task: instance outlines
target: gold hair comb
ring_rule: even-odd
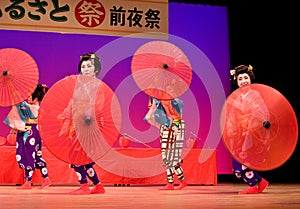
[[[252,71],[253,69],[253,68],[249,63],[248,70],[248,71]]]

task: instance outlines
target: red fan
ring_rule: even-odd
[[[139,87],[142,90],[148,95],[158,99],[165,100],[169,100],[181,96],[189,87],[191,83],[192,77],[192,68],[188,58],[186,56],[181,49],[180,49],[175,45],[168,42],[162,41],[153,41],[145,44],[140,47],[135,53],[132,59],[131,68],[133,77],[136,83]]]
[[[270,170],[278,167],[287,161],[292,154],[296,146],[298,137],[298,128],[297,119],[294,110],[284,96],[274,88],[260,84],[252,84],[245,87],[239,88],[232,93],[227,99],[223,109],[224,117],[222,121],[224,129],[223,132],[223,140],[227,148],[235,159],[246,166],[255,170]]]
[[[109,151],[118,138],[121,121],[121,111],[119,103],[112,90],[103,82],[98,79],[89,76],[77,75],[73,75],[65,78],[57,82],[50,88],[41,103],[39,115],[39,127],[41,136],[47,147],[56,157],[68,163],[77,165],[86,164],[99,159]]]
[[[11,106],[21,102],[28,98],[32,94],[38,83],[39,75],[38,67],[34,59],[30,55],[23,51],[18,49],[12,48],[5,48],[0,50],[0,96],[1,94],[0,106]]]

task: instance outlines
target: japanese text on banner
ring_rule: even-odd
[[[168,0],[0,0],[0,29],[51,32],[103,35],[118,36],[151,37],[167,38],[168,34]]]

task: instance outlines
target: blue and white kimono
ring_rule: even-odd
[[[24,101],[12,107],[11,111],[8,114],[4,121],[5,124],[9,126],[13,129],[17,130],[16,145],[16,159],[20,168],[25,170],[25,179],[31,182],[33,173],[36,168],[40,169],[43,178],[48,177],[48,172],[45,161],[42,157],[42,141],[39,132],[38,127],[37,116],[38,118],[39,105],[31,105]]]

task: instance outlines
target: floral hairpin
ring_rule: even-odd
[[[233,69],[231,71],[230,69],[230,74],[233,78],[234,81],[236,78],[236,71],[237,70]]]
[[[46,84],[41,84],[42,88],[43,88],[43,92],[46,93],[47,89],[48,88]]]
[[[90,55],[90,58],[95,59],[96,57],[96,55],[94,53]]]

